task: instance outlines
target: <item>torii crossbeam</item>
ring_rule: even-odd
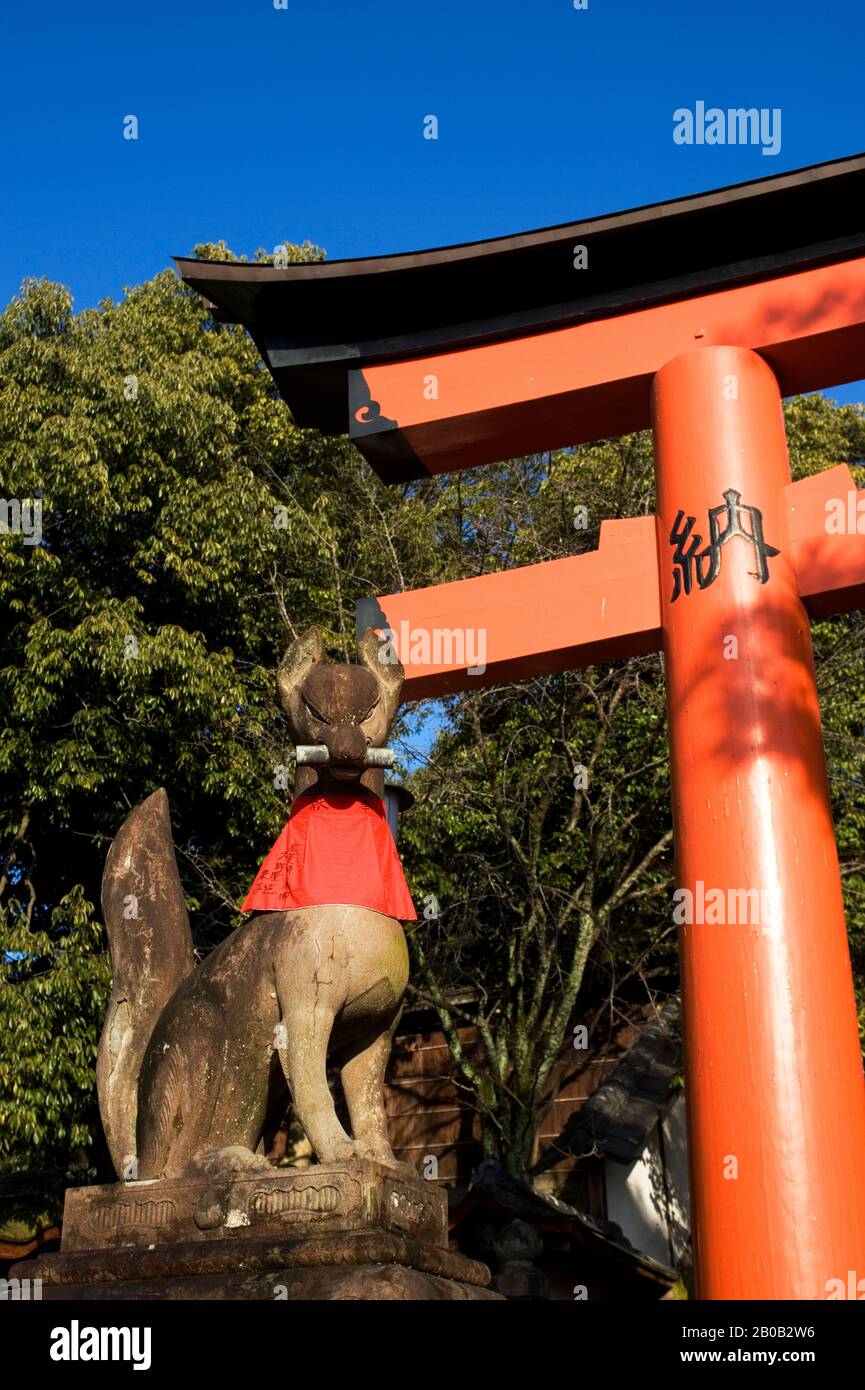
[[[865,606],[865,503],[845,466],[791,483],[780,395],[865,377],[864,156],[692,199],[500,242],[372,262],[274,269],[180,263],[186,279],[253,333],[284,394],[306,423],[346,428],[386,479],[413,477],[653,425],[658,516],[603,523],[598,552],[377,600],[377,621],[389,629],[407,672],[404,696],[421,698],[663,649],[665,653],[678,885],[703,904],[713,889],[745,909],[742,918],[685,922],[680,931],[693,1223],[699,1295],[711,1299],[821,1299],[853,1270],[865,1275],[865,1092],[807,618]],[[414,635],[485,632],[485,670],[468,672],[469,657],[454,649],[423,652]],[[597,270],[577,295],[571,251],[582,244]],[[656,268],[652,284],[633,285],[633,257]],[[347,302],[327,297],[337,281]]]

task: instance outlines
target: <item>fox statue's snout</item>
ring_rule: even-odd
[[[167,797],[161,789],[133,812],[114,840],[103,877],[103,908],[112,959],[112,994],[100,1043],[97,1072],[100,1107],[118,1177],[150,1179],[198,1170],[266,1166],[261,1140],[280,1120],[290,1099],[320,1162],[368,1156],[393,1165],[384,1109],[384,1071],[408,978],[408,954],[401,922],[369,908],[337,903],[257,913],[196,966],[183,894],[173,852]],[[328,750],[312,765],[298,765],[294,794],[345,791],[347,780],[380,797],[384,789],[382,767],[369,765],[369,750],[382,749],[398,705],[403,677],[401,665],[379,662],[380,642],[368,628],[358,645],[358,666],[328,664],[320,632],[312,628],[290,646],[277,671],[278,695],[297,743]],[[328,1055],[340,1068],[352,1134],[338,1120],[327,1082]]]

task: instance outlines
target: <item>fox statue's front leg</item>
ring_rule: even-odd
[[[338,1120],[327,1080],[327,1056],[334,1024],[346,1001],[348,967],[345,938],[331,908],[315,908],[288,913],[293,925],[279,954],[276,982],[281,1018],[276,1034],[279,1055],[296,1114],[319,1161],[332,1161],[353,1155],[353,1141]],[[341,916],[353,909],[339,907],[336,911]]]
[[[276,986],[283,1021],[277,1028],[278,1050],[298,1118],[321,1162],[366,1155],[391,1164],[395,1161],[388,1141],[383,1096],[384,1068],[408,979],[408,955],[403,929],[397,921],[361,907],[332,905],[286,913],[292,925],[280,955]],[[327,1059],[329,1051],[341,1067],[341,1077],[354,1137],[347,1134],[338,1120],[327,1081]]]

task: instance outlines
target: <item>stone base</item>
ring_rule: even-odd
[[[63,1254],[94,1249],[149,1248],[167,1243],[233,1238],[344,1233],[362,1231],[393,1231],[436,1246],[447,1244],[447,1203],[445,1193],[433,1184],[371,1160],[354,1159],[304,1168],[272,1168],[259,1171],[129,1182],[73,1189],[66,1192],[61,1250]]]
[[[501,1297],[486,1287],[490,1276],[485,1266],[442,1248],[384,1232],[261,1241],[248,1239],[183,1243],[144,1250],[62,1253],[26,1263],[29,1278],[42,1278],[42,1300],[109,1301],[233,1300],[283,1301],[418,1300],[497,1300]]]
[[[447,1200],[442,1190],[373,1161],[354,1160],[315,1167],[125,1183],[67,1191],[61,1252],[17,1267],[22,1277],[42,1278],[43,1300],[408,1300],[499,1299],[488,1287],[490,1275],[487,1267],[447,1250]]]

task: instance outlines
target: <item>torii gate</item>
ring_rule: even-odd
[[[834,1279],[865,1278],[865,1095],[839,873],[826,779],[808,619],[865,606],[865,514],[846,466],[791,484],[780,396],[865,377],[865,155],[698,197],[517,237],[407,256],[280,268],[178,261],[182,274],[232,321],[246,323],[299,423],[350,434],[385,481],[399,481],[653,426],[658,516],[604,522],[597,552],[379,599],[379,622],[395,634],[483,628],[486,633],[486,670],[470,675],[464,664],[420,664],[402,649],[407,698],[423,698],[660,650],[665,652],[678,884],[694,892],[762,893],[769,912],[739,925],[685,924],[680,935],[693,1222],[699,1295],[708,1299],[824,1299]],[[827,527],[827,503],[849,519],[844,534]]]

